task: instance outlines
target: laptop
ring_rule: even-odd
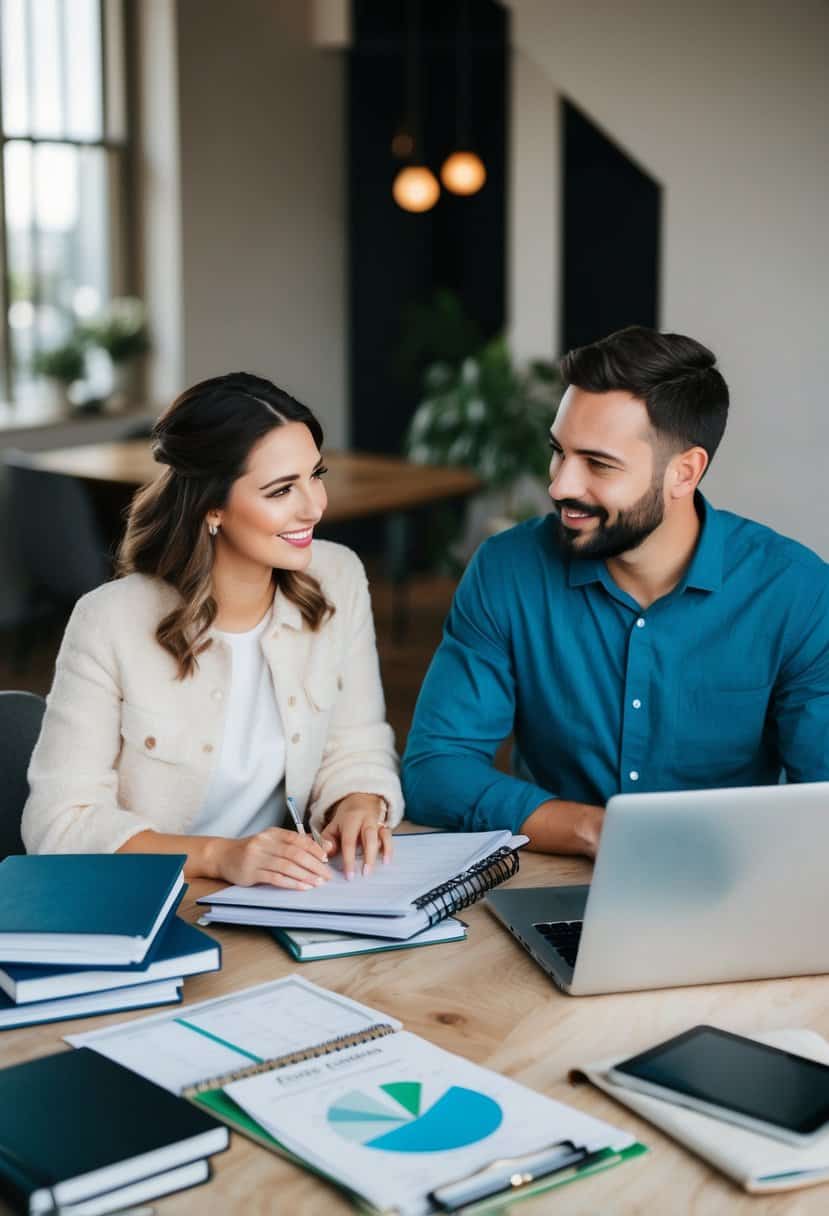
[[[486,904],[563,991],[576,996],[719,982],[829,973],[829,782],[698,791],[616,795],[609,800],[591,884],[527,889],[500,889],[487,894]]]

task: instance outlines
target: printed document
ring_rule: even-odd
[[[526,1154],[567,1138],[592,1150],[607,1147],[620,1150],[634,1143],[631,1136],[576,1109],[550,1099],[402,1030],[382,1039],[229,1084],[225,1092],[280,1143],[315,1168],[338,1179],[380,1209],[396,1208],[403,1216],[424,1216],[433,1210],[427,1198],[430,1190],[480,1169],[497,1158]]]

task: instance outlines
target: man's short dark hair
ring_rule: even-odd
[[[643,326],[631,326],[592,343],[572,350],[559,361],[564,383],[594,393],[622,390],[643,401],[654,431],[676,450],[694,446],[701,446],[712,460],[724,432],[728,415],[729,393],[725,380],[717,368],[715,355],[700,343],[686,336],[659,332]]]

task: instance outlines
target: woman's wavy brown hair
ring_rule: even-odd
[[[310,410],[269,381],[246,373],[234,373],[202,381],[181,394],[157,421],[152,434],[154,459],[167,466],[159,478],[141,489],[132,500],[117,562],[117,576],[138,572],[164,580],[179,592],[182,602],[159,623],[156,640],[177,662],[179,680],[195,673],[198,657],[211,643],[205,635],[218,614],[212,590],[213,545],[206,520],[208,512],[225,506],[233,483],[243,474],[251,448],[270,431],[291,421],[306,424],[319,450],[324,440],[321,426]],[[300,572],[274,569],[275,587],[297,606],[307,627],[315,631],[334,611],[314,577]]]

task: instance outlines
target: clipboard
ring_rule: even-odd
[[[528,1154],[497,1159],[469,1175],[461,1177],[430,1192],[428,1198],[437,1213],[452,1213],[461,1216],[475,1216],[501,1208],[506,1203],[520,1200],[611,1167],[647,1151],[644,1145],[636,1143],[623,1150],[605,1148],[590,1150],[569,1140],[563,1140]]]

